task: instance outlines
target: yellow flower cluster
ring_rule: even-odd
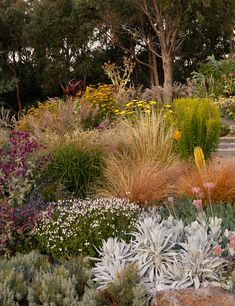
[[[115,106],[116,102],[116,100],[114,97],[114,91],[115,89],[113,85],[109,84],[100,84],[97,86],[89,86],[86,88],[86,92],[82,99],[83,102],[86,103],[99,106],[99,108],[103,111],[107,113],[114,112],[116,108]]]
[[[181,139],[182,135],[182,133],[178,130],[176,130],[173,137],[176,141],[179,141]]]
[[[156,106],[157,102],[155,101],[151,101],[147,102],[142,100],[137,100],[137,99],[129,101],[124,104],[117,101],[115,97],[115,87],[110,84],[100,84],[97,86],[88,86],[85,94],[82,99],[86,104],[86,102],[94,105],[98,105],[99,107],[104,113],[109,114],[116,116],[129,117],[127,118],[133,117],[141,113],[151,113],[151,110]]]
[[[116,115],[118,115],[122,116],[129,117],[135,116],[141,113],[149,114],[155,106],[158,103],[155,101],[151,101],[147,102],[142,100],[138,100],[134,99],[125,104],[122,110],[116,109],[115,111]]]

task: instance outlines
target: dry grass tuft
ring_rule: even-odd
[[[105,197],[112,197],[127,198],[130,200],[138,203],[149,204],[155,200],[162,200],[166,198],[172,190],[171,187],[171,173],[170,169],[164,169],[156,163],[150,162],[139,163],[129,159],[129,156],[123,155],[113,155],[108,158],[106,168],[104,171],[104,175],[107,181],[102,190],[99,191],[99,194]]]
[[[207,203],[208,199],[208,191],[202,185],[207,182],[212,182],[215,186],[211,191],[211,198],[212,202],[225,201],[235,201],[235,159],[213,159],[207,166],[204,171],[199,171],[195,165],[189,163],[182,165],[178,168],[178,172],[175,176],[180,178],[175,182],[175,186],[176,194],[179,195],[179,194],[193,197],[192,188],[195,186],[200,187],[204,195],[204,198]]]
[[[160,165],[167,167],[171,165],[177,161],[178,157],[174,151],[173,146],[173,130],[167,123],[165,119],[162,114],[158,114],[158,115],[153,112],[151,115],[142,115],[140,119],[133,124],[129,121],[125,121],[120,124],[120,138],[122,139],[123,149],[129,156],[131,160],[133,160],[140,164],[144,161],[156,162]]]
[[[104,171],[104,175],[106,182],[99,194],[103,196],[110,197],[114,196],[116,197],[127,198],[131,201],[142,203],[150,203],[155,200],[162,200],[166,198],[172,190],[171,186],[172,180],[172,166],[176,164],[178,158],[173,149],[173,133],[172,129],[168,127],[164,118],[161,114],[157,115],[153,113],[151,116],[142,116],[138,121],[133,124],[131,122],[125,121],[119,125],[118,129],[113,137],[121,141],[117,145],[116,152],[109,155],[106,159],[106,168]]]

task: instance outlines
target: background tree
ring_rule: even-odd
[[[28,3],[22,0],[17,0],[13,1],[7,0],[9,1],[2,1],[0,5],[0,25],[1,29],[0,36],[0,67],[2,74],[2,82],[4,82],[3,74],[5,77],[5,82],[14,82],[15,86],[15,90],[16,98],[18,106],[18,111],[21,112],[22,110],[21,91],[22,71],[22,67],[27,63],[30,56],[30,52],[28,48],[27,48],[24,29],[25,24],[28,22],[28,10],[29,8]]]

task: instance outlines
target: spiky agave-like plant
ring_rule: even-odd
[[[180,262],[184,269],[187,273],[187,277],[189,280],[189,285],[193,286],[197,289],[199,288],[201,283],[211,282],[215,285],[220,285],[221,281],[221,273],[225,265],[225,261],[220,257],[216,256],[213,250],[214,246],[213,242],[213,238],[207,232],[207,228],[200,227],[193,235],[187,235],[186,243],[180,243],[182,249],[179,254],[180,258]]]
[[[99,284],[98,289],[105,289],[109,283],[113,281],[117,276],[117,275],[123,271],[127,263],[129,263],[132,254],[131,251],[131,244],[127,244],[124,240],[119,240],[116,238],[110,238],[106,241],[103,241],[102,246],[99,251],[100,258],[95,260],[97,260],[96,266],[92,270],[94,276],[94,280]]]
[[[177,254],[175,250],[173,250],[175,243],[171,239],[173,235],[172,231],[167,229],[163,224],[159,223],[157,218],[151,217],[141,220],[137,226],[137,231],[132,234],[134,238],[133,243],[133,260],[137,263],[141,277],[148,277],[150,282],[154,282],[162,274],[164,274],[167,269],[169,264],[173,263],[176,259]]]

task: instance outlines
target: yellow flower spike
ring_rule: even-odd
[[[196,165],[199,171],[201,171],[205,170],[206,166],[204,155],[202,150],[200,146],[194,148],[194,157]]]
[[[180,140],[182,136],[182,131],[181,133],[178,129],[177,131],[175,131],[173,138],[177,141],[179,141]]]

